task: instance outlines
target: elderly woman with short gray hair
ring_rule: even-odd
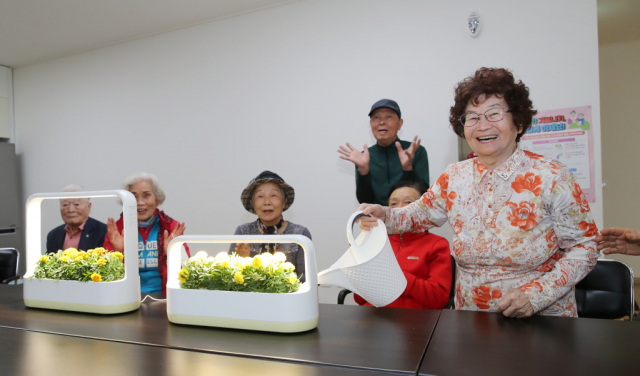
[[[138,234],[138,258],[141,287],[141,293],[166,293],[167,273],[167,246],[172,239],[183,234],[186,224],[176,221],[157,208],[164,202],[166,197],[155,176],[144,171],[130,175],[126,180],[123,188],[133,194],[137,202]],[[108,219],[107,225],[108,231],[105,239],[104,248],[113,251],[124,252],[123,220],[122,214],[117,222],[112,217]],[[184,247],[189,256],[189,249],[185,243]]]

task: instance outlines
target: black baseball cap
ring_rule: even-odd
[[[373,105],[368,115],[369,116],[371,116],[374,111],[380,108],[388,108],[392,110],[397,114],[400,119],[401,117],[401,112],[397,102],[394,101],[389,99],[382,99],[373,104]]]

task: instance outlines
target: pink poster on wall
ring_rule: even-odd
[[[595,202],[595,169],[593,145],[593,136],[591,110],[591,105],[552,110],[539,111],[532,121],[532,126],[522,138],[520,142],[521,148],[560,162],[569,167],[589,202]]]

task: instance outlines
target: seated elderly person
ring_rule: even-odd
[[[295,190],[278,175],[269,171],[264,171],[251,181],[241,194],[241,202],[246,210],[258,216],[258,220],[238,226],[235,231],[235,235],[258,234],[286,235],[301,234],[311,239],[311,234],[307,228],[283,219],[282,212],[287,210],[293,203],[295,196]],[[295,267],[297,276],[304,282],[305,264],[304,251],[300,245],[291,243],[283,244],[269,243],[237,244],[230,244],[230,253],[235,251],[239,255],[243,257],[251,257],[266,252],[273,253],[277,251],[285,254],[288,262],[292,263]]]
[[[448,303],[452,277],[452,269],[449,243],[445,238],[425,231],[416,233],[411,232],[389,235],[389,240],[397,260],[407,281],[407,286],[401,296],[386,307],[429,309],[443,309]],[[429,189],[423,181],[403,181],[392,186],[388,204],[392,208],[402,208],[419,199]],[[372,305],[357,294],[353,297],[359,305]]]
[[[70,248],[74,248],[85,251],[103,246],[104,241],[107,230],[106,224],[89,217],[92,205],[87,198],[68,198],[60,200],[60,214],[65,224],[57,227],[48,233],[46,245],[47,253],[54,253],[58,251]],[[81,192],[85,190],[80,186],[72,184],[64,188],[62,192]]]
[[[141,293],[166,293],[167,273],[167,247],[171,240],[178,236],[182,235],[186,225],[173,219],[157,208],[165,201],[166,196],[159,184],[157,178],[152,174],[141,172],[129,176],[123,186],[136,197],[137,207],[138,231],[138,260],[141,289]],[[113,218],[109,218],[107,223],[108,231],[104,246],[106,250],[124,252],[123,220],[122,213],[117,223]],[[189,257],[189,247],[184,245],[187,254]]]
[[[389,232],[422,231],[449,222],[454,230],[453,253],[458,266],[455,309],[494,311],[509,317],[526,317],[534,314],[562,316],[577,316],[574,286],[595,266],[598,255],[594,239],[598,232],[585,197],[569,168],[557,161],[520,149],[517,143],[531,125],[532,116],[536,113],[529,98],[529,89],[506,69],[480,68],[475,74],[459,83],[455,89],[455,103],[450,112],[450,124],[458,136],[464,137],[478,157],[450,165],[433,186],[418,200],[403,208],[387,208],[379,205],[363,204],[360,210],[384,221]],[[367,229],[378,224],[369,217],[361,217],[361,227]]]

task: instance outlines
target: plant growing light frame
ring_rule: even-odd
[[[292,333],[306,331],[316,328],[319,320],[316,260],[315,249],[311,240],[301,235],[230,235],[226,236],[204,235],[182,235],[171,241],[168,250],[167,313],[170,322],[180,324],[197,325],[251,330]],[[220,244],[241,243],[295,243],[301,246],[305,254],[305,281],[297,292],[290,293],[269,293],[184,289],[180,287],[178,276],[181,269],[180,251],[184,243],[216,243]]]
[[[137,228],[137,204],[135,198],[130,192],[123,190],[102,191],[45,193],[31,195],[26,204],[26,253],[27,269],[24,279],[24,302],[27,307],[86,312],[101,314],[112,314],[132,311],[138,309],[140,305],[140,282],[138,270],[137,254],[138,233]],[[96,197],[117,197],[122,201],[123,209],[125,273],[123,279],[110,282],[85,282],[65,280],[36,279],[32,278],[38,261],[42,255],[41,222],[41,201],[52,199],[79,198],[94,198]]]

